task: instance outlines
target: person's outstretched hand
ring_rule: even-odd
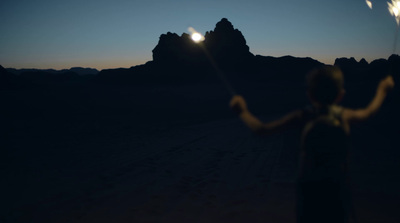
[[[247,111],[247,105],[245,100],[242,96],[238,95],[234,95],[236,96],[233,96],[230,102],[230,106],[233,111],[237,114],[239,115],[245,111]]]
[[[379,84],[379,88],[381,88],[386,91],[386,92],[391,90],[393,89],[395,84],[393,79],[392,75],[388,75],[387,77],[381,80]]]

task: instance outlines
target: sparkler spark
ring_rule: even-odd
[[[395,17],[397,25],[399,26],[400,22],[400,0],[390,0],[393,2],[388,2],[388,9],[391,15],[393,15]]]
[[[366,3],[371,10],[372,8],[372,2],[368,0],[366,0]]]
[[[396,49],[398,33],[400,28],[400,0],[391,0],[391,3],[388,2],[388,9],[390,13],[390,14],[394,16],[397,24],[397,29],[396,29],[394,42],[393,53],[395,53]]]

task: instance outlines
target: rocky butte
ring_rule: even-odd
[[[179,36],[178,34],[169,32],[160,36],[159,41],[153,50],[153,60],[143,65],[132,67],[128,69],[122,69],[104,70],[99,73],[98,78],[101,81],[105,81],[125,83],[146,82],[202,82],[219,81],[214,74],[215,70],[210,62],[210,58],[217,64],[218,68],[222,70],[229,79],[239,81],[248,80],[261,81],[259,80],[287,79],[287,75],[295,75],[296,80],[303,80],[304,76],[303,74],[313,67],[323,64],[310,58],[298,58],[287,56],[279,58],[271,57],[266,57],[252,54],[241,31],[235,29],[231,22],[224,18],[218,22],[213,30],[205,33],[205,39],[202,44],[198,44],[192,41],[189,34],[184,33]],[[210,56],[209,58],[205,55],[204,48]]]

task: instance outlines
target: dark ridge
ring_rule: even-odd
[[[18,81],[16,76],[8,72],[4,67],[0,65],[0,89],[10,89],[14,88],[18,86]]]
[[[56,70],[54,69],[23,69],[7,68],[6,70],[10,73],[17,75],[28,72],[35,73],[44,72],[52,74],[63,74],[69,72],[73,72],[80,75],[93,75],[98,74],[99,71],[97,69],[91,68],[73,67],[69,69]]]

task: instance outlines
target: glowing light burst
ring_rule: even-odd
[[[193,27],[189,27],[188,30],[190,32],[192,40],[197,43],[203,41],[205,40],[203,39],[205,39],[203,35],[196,31]]]
[[[197,33],[193,33],[191,37],[192,37],[193,41],[198,42],[202,39],[202,38],[201,34]]]
[[[388,9],[390,13],[390,14],[394,16],[397,24],[397,29],[396,29],[394,42],[393,53],[394,54],[396,50],[397,40],[399,30],[400,26],[400,0],[391,0],[391,4],[389,1],[388,4]]]
[[[399,26],[400,22],[400,14],[399,16],[400,10],[400,0],[390,0],[393,2],[388,2],[388,9],[391,15],[393,15],[395,17],[397,25]]]
[[[368,0],[366,0],[366,3],[371,10],[372,8],[372,2]]]

